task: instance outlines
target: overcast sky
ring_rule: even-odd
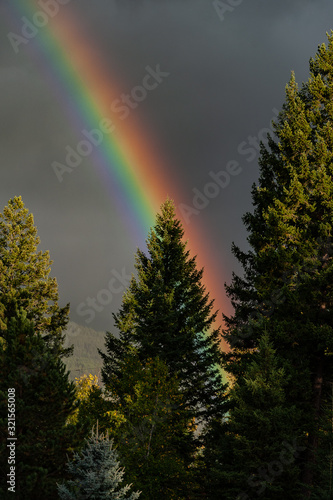
[[[208,0],[70,0],[66,3],[62,0],[61,15],[71,14],[109,72],[117,75],[127,92],[141,82],[148,66],[159,66],[170,75],[132,111],[163,156],[168,167],[168,177],[176,183],[186,205],[193,206],[194,189],[202,192],[210,179],[209,172],[225,171],[232,160],[241,166],[228,185],[209,201],[208,206],[191,217],[191,223],[205,227],[206,243],[221,258],[216,273],[222,282],[230,281],[231,271],[240,269],[230,251],[232,240],[245,248],[247,236],[240,217],[251,208],[250,188],[258,177],[258,158],[254,146],[258,138],[262,138],[272,119],[283,103],[285,86],[293,69],[299,83],[308,79],[308,62],[333,26],[333,3],[329,0],[229,0],[215,2]],[[101,330],[110,330],[114,324],[110,313],[120,306],[123,279],[133,271],[134,253],[137,246],[90,162],[64,184],[58,182],[51,167],[53,160],[63,156],[64,145],[74,143],[75,130],[47,77],[47,62],[43,68],[34,57],[34,46],[42,36],[42,30],[16,53],[7,33],[21,33],[23,13],[12,7],[21,3],[17,0],[0,0],[0,138],[1,158],[0,211],[14,195],[22,195],[24,203],[34,215],[43,249],[49,249],[53,260],[52,273],[58,280],[61,305],[71,302],[71,320]],[[97,299],[98,310],[89,313],[88,298]],[[112,300],[98,292],[111,287]],[[38,11],[38,3],[26,0]]]

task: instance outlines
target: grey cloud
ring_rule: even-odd
[[[333,5],[329,0],[244,0],[221,22],[211,0],[93,0],[71,0],[67,7],[85,35],[85,40],[93,44],[107,72],[122,83],[122,91],[128,92],[142,81],[146,66],[160,64],[170,75],[133,113],[151,135],[168,167],[168,176],[178,185],[182,198],[179,202],[192,204],[193,188],[203,190],[210,171],[223,170],[229,160],[237,160],[243,171],[189,223],[206,227],[207,247],[212,246],[221,256],[220,278],[222,283],[229,280],[231,271],[236,265],[230,252],[231,240],[246,246],[246,235],[240,216],[251,207],[250,189],[258,174],[257,160],[247,161],[247,156],[239,153],[239,145],[268,125],[272,116],[272,109],[281,107],[284,97],[284,89],[293,69],[299,82],[308,77],[308,61],[331,28]],[[8,42],[7,31],[17,29],[19,21],[12,25],[8,16],[1,15],[6,3],[1,1],[0,6],[0,100],[1,104],[0,131],[1,158],[0,212],[10,197],[21,193],[26,204],[34,214],[44,248],[49,248],[54,261],[53,274],[58,278],[62,303],[72,302],[72,320],[83,322],[76,312],[77,306],[89,296],[93,297],[106,286],[112,269],[132,271],[137,242],[132,240],[113,199],[97,174],[93,158],[87,160],[60,184],[51,169],[51,161],[62,159],[66,144],[76,144],[80,131],[74,129],[61,102],[46,78],[44,68],[32,57],[34,45],[16,55]],[[91,326],[99,330],[112,329],[111,312],[119,307],[120,299],[118,295],[95,319]]]

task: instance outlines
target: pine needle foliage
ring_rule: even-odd
[[[243,377],[240,377],[230,391],[230,411],[227,420],[219,427],[219,436],[213,427],[207,436],[206,459],[209,498],[231,500],[238,498],[248,499],[258,495],[264,500],[278,500],[283,497],[290,500],[297,499],[301,500],[302,496],[296,494],[300,491],[299,476],[299,460],[301,436],[296,434],[293,422],[299,418],[299,411],[295,405],[286,405],[286,388],[288,380],[272,346],[268,333],[264,332],[258,343],[258,348],[252,353]]]
[[[75,411],[75,386],[68,378],[68,373],[62,360],[55,357],[53,353],[46,345],[40,333],[35,331],[33,323],[27,319],[27,314],[22,309],[17,311],[8,321],[6,330],[1,333],[5,341],[0,347],[0,458],[0,468],[1,472],[0,491],[1,498],[11,498],[40,500],[57,498],[56,483],[63,477],[66,458],[76,440],[71,427],[66,425],[68,417]],[[8,456],[7,439],[8,433],[7,410],[8,388],[15,389],[15,424],[16,450],[15,457],[16,485],[15,494],[8,492],[5,484],[9,468],[7,461]]]
[[[35,330],[41,334],[46,342],[58,353],[70,355],[71,350],[62,348],[64,338],[62,332],[68,322],[69,304],[63,308],[58,307],[58,287],[56,279],[49,276],[52,262],[48,251],[42,252],[37,250],[40,240],[37,234],[33,216],[24,205],[21,196],[9,200],[0,217],[0,325],[2,332],[6,331],[8,319],[11,315],[11,304],[14,302],[26,311],[28,320],[33,321]]]
[[[111,389],[121,375],[121,364],[127,354],[131,352],[136,354],[141,362],[158,357],[167,365],[171,376],[177,375],[181,390],[185,398],[185,404],[192,409],[197,418],[203,417],[207,419],[214,413],[223,413],[223,396],[224,388],[220,367],[221,354],[220,349],[221,334],[215,323],[217,313],[213,311],[213,303],[202,284],[203,270],[197,270],[196,257],[191,257],[187,245],[183,240],[184,232],[180,221],[176,218],[174,203],[168,199],[162,206],[155,223],[147,238],[147,253],[138,250],[136,256],[137,277],[133,277],[129,287],[124,295],[122,305],[118,313],[114,315],[115,324],[119,332],[119,338],[108,332],[106,339],[107,354],[102,355],[104,363],[102,373],[104,383]]]
[[[92,431],[92,435],[87,441],[85,446],[80,453],[75,454],[73,460],[68,462],[68,472],[71,478],[64,483],[58,485],[58,489],[59,497],[63,500],[83,500],[87,499],[104,500],[136,500],[140,497],[140,492],[134,492],[130,493],[131,485],[121,486],[124,474],[124,470],[120,465],[117,452],[114,448],[112,440],[109,439],[108,435],[98,434],[98,428],[97,431]]]
[[[147,500],[179,500],[186,498],[193,487],[194,475],[191,467],[196,449],[194,435],[196,428],[190,413],[183,403],[183,396],[179,390],[179,386],[176,376],[171,377],[166,364],[157,357],[142,364],[137,357],[132,356],[124,361],[123,376],[119,385],[117,394],[113,393],[114,404],[110,415],[110,433],[117,445],[122,462],[126,468],[125,478],[134,484],[136,488],[142,490],[142,499]]]
[[[234,245],[233,252],[244,268],[244,277],[234,276],[227,292],[235,309],[235,315],[225,318],[227,327],[224,334],[232,349],[224,356],[226,369],[237,378],[243,376],[252,351],[258,347],[264,321],[268,321],[271,342],[279,358],[283,361],[289,383],[286,388],[287,404],[296,404],[302,411],[298,420],[294,422],[296,435],[301,429],[307,449],[302,455],[303,470],[300,475],[304,484],[303,496],[308,499],[316,487],[316,472],[319,456],[318,432],[324,405],[329,393],[329,384],[333,379],[333,290],[332,286],[333,270],[333,174],[333,31],[328,35],[328,44],[320,45],[314,59],[310,59],[310,78],[299,88],[293,74],[287,86],[285,102],[274,127],[276,138],[269,137],[268,146],[261,149],[259,183],[252,188],[254,212],[245,214],[243,219],[248,232],[249,252],[244,252]]]

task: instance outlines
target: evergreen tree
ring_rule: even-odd
[[[261,148],[259,184],[252,189],[254,212],[246,214],[243,219],[249,234],[250,251],[244,252],[234,246],[234,252],[244,269],[244,277],[233,276],[233,280],[227,291],[235,308],[235,314],[226,320],[225,338],[233,348],[225,357],[226,369],[238,379],[245,373],[251,350],[257,348],[262,329],[263,317],[268,321],[271,341],[279,359],[283,360],[288,381],[286,405],[296,404],[301,411],[298,419],[294,422],[295,436],[302,432],[307,449],[302,455],[302,469],[301,478],[304,484],[303,496],[308,499],[319,484],[316,474],[320,449],[319,430],[324,404],[328,397],[329,384],[332,380],[333,323],[332,282],[333,272],[332,249],[333,197],[332,159],[333,153],[333,32],[328,37],[328,45],[321,45],[314,59],[310,60],[310,77],[299,90],[293,75],[286,89],[286,100],[275,126],[276,141],[270,136],[268,146]]]
[[[258,348],[253,351],[243,376],[239,378],[230,391],[230,408],[228,419],[219,425],[214,424],[206,435],[205,460],[208,498],[229,500],[253,498],[258,495],[264,500],[279,500],[283,497],[292,500],[303,497],[298,495],[299,457],[303,449],[300,445],[300,436],[295,435],[294,421],[298,419],[299,410],[294,406],[286,406],[286,397],[285,388],[288,382],[284,369],[279,367],[280,363],[269,339],[269,335],[265,332],[259,340]]]
[[[68,463],[68,471],[72,479],[67,480],[64,484],[58,485],[59,497],[63,500],[78,500],[92,498],[98,500],[135,500],[139,498],[140,492],[135,492],[129,493],[131,485],[122,486],[124,471],[120,466],[118,459],[118,455],[112,444],[108,436],[92,432],[92,436],[80,453],[76,453],[73,460]]]
[[[124,360],[123,373],[117,393],[112,392],[113,408],[109,413],[110,421],[110,432],[118,447],[121,459],[126,469],[125,479],[134,484],[136,488],[142,490],[142,499],[147,500],[153,500],[157,498],[165,500],[179,500],[185,498],[194,487],[194,471],[190,467],[194,459],[195,447],[194,434],[195,426],[190,413],[183,403],[183,396],[179,391],[179,384],[175,376],[170,377],[166,364],[157,358],[149,360],[145,363],[141,363],[137,357],[131,356]]]
[[[98,385],[98,377],[90,374],[75,379],[74,383],[76,390],[76,399],[77,407],[75,411],[68,420],[69,423],[75,426],[75,433],[85,437],[89,435],[94,426],[96,426],[98,421],[99,429],[103,432],[107,432],[110,426],[110,413],[113,409],[113,406],[106,395],[104,390]],[[114,423],[112,420],[112,426]]]
[[[212,313],[213,303],[201,282],[204,270],[197,270],[195,257],[190,258],[186,245],[182,240],[184,231],[179,220],[175,219],[175,210],[172,201],[168,200],[161,206],[161,214],[157,215],[156,226],[150,231],[147,241],[148,254],[138,249],[136,257],[137,278],[133,277],[129,287],[124,295],[121,309],[114,317],[120,338],[108,332],[106,339],[107,354],[101,354],[104,362],[102,372],[103,382],[110,388],[115,387],[121,375],[121,364],[128,353],[135,353],[142,362],[158,357],[165,362],[171,375],[177,375],[185,403],[197,418],[207,418],[216,413],[223,414],[223,384],[219,364],[221,355],[220,350],[221,337],[219,328],[214,327],[216,313]]]
[[[21,197],[13,197],[0,215],[0,325],[2,332],[6,331],[8,319],[11,315],[10,307],[13,301],[26,311],[28,319],[34,322],[35,331],[43,335],[44,341],[54,349],[55,354],[69,354],[71,349],[64,350],[62,346],[64,340],[62,332],[68,321],[69,306],[58,308],[58,289],[56,279],[49,276],[51,263],[49,252],[36,251],[40,242],[34,222],[33,215],[25,208]]]
[[[61,359],[55,357],[42,338],[40,332],[35,330],[32,322],[27,319],[26,313],[21,310],[8,319],[5,331],[1,331],[1,335],[4,340],[0,345],[0,439],[1,475],[0,496],[5,499],[14,497],[21,500],[31,499],[40,500],[57,498],[56,483],[63,475],[66,456],[75,441],[71,427],[66,425],[67,419],[75,409],[75,389],[73,383],[69,382],[65,366]],[[8,456],[8,411],[7,404],[9,389],[15,392],[14,435],[17,439],[15,443],[15,474],[16,478],[15,495],[8,488],[6,481],[9,471]],[[16,311],[13,304],[12,310]]]

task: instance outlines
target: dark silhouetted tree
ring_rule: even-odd
[[[328,399],[333,375],[333,271],[332,248],[333,198],[333,32],[328,37],[328,45],[321,45],[314,59],[310,60],[310,77],[299,90],[293,75],[286,89],[286,100],[275,126],[276,140],[270,136],[268,146],[261,149],[259,182],[252,190],[254,211],[245,215],[243,220],[249,233],[250,250],[246,253],[234,246],[234,252],[244,269],[244,277],[235,276],[227,291],[235,308],[235,314],[226,320],[225,338],[233,349],[225,356],[225,366],[237,379],[243,377],[253,349],[258,347],[264,317],[277,358],[282,360],[287,380],[286,393],[286,406],[295,404],[300,411],[299,417],[294,422],[295,436],[301,432],[306,449],[301,456],[302,472],[300,478],[304,482],[303,498],[309,498],[318,485],[319,434],[323,410]]]
[[[114,317],[120,338],[108,332],[106,339],[107,354],[102,354],[104,363],[102,373],[104,383],[110,388],[115,387],[121,375],[120,370],[121,364],[128,353],[133,352],[142,362],[157,357],[167,365],[171,376],[177,375],[186,406],[193,411],[194,417],[209,419],[210,415],[223,414],[223,395],[224,387],[219,363],[221,358],[220,345],[221,338],[220,329],[214,326],[216,314],[212,312],[213,304],[202,282],[203,270],[196,269],[196,258],[190,256],[183,239],[184,231],[179,220],[176,219],[173,202],[169,200],[162,205],[161,213],[157,215],[156,224],[149,234],[147,241],[148,253],[138,250],[136,257],[137,278],[133,277],[129,287],[124,295],[121,309]]]
[[[215,499],[235,500],[237,498],[244,500],[258,496],[264,500],[279,500],[283,497],[291,500],[302,497],[296,495],[300,491],[299,474],[300,470],[299,463],[300,452],[305,449],[301,445],[301,433],[295,434],[294,421],[298,421],[300,412],[295,405],[286,405],[286,389],[288,382],[284,369],[280,365],[266,331],[258,341],[258,348],[253,351],[243,374],[232,387],[229,394],[230,408],[228,418],[223,422],[216,422],[206,435],[204,456],[205,472],[208,498]]]
[[[8,319],[5,332],[0,330],[3,341],[0,345],[0,416],[1,498],[16,498],[22,500],[29,499],[40,500],[57,498],[56,481],[63,477],[66,455],[76,442],[72,427],[66,425],[68,418],[75,409],[75,388],[73,383],[69,381],[67,372],[63,361],[53,353],[45,343],[40,332],[35,330],[32,322],[28,320],[25,312],[21,310]],[[8,434],[8,412],[7,408],[8,388],[15,390],[15,424],[14,435],[17,439],[15,443],[15,469],[16,483],[15,494],[9,492],[5,483],[9,472],[7,440]]]

